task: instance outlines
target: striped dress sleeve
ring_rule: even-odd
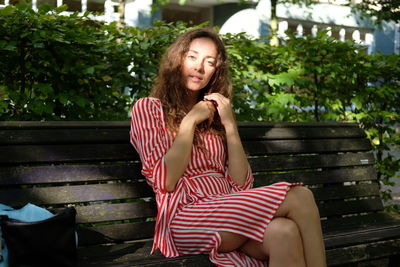
[[[164,161],[164,156],[168,149],[168,133],[164,121],[162,107],[160,100],[153,98],[140,98],[135,104],[132,109],[131,127],[130,136],[130,141],[137,151],[140,157],[142,164],[142,174],[145,176],[148,183],[153,189],[155,193],[166,193],[166,165]]]

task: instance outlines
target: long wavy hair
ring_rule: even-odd
[[[229,69],[225,47],[222,40],[218,34],[211,29],[207,28],[198,28],[187,31],[180,36],[169,47],[163,57],[160,64],[158,75],[153,86],[150,96],[160,99],[163,106],[165,120],[170,131],[176,132],[183,118],[189,110],[187,110],[186,97],[188,89],[185,86],[185,82],[182,75],[182,68],[185,56],[189,50],[190,45],[193,40],[197,38],[209,38],[216,44],[217,50],[216,70],[210,80],[206,87],[202,89],[199,95],[198,101],[202,100],[205,94],[214,93],[219,93],[230,99],[232,98],[232,85],[228,73]],[[209,130],[214,133],[224,136],[224,130],[216,111],[214,119],[210,127],[206,121],[198,125],[199,130]]]

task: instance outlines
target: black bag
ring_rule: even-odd
[[[16,220],[10,219],[6,216],[1,216],[1,228],[4,239],[8,249],[9,267],[41,267],[45,266],[64,267],[75,267],[77,264],[76,241],[75,234],[75,224],[76,210],[72,207],[67,207],[55,213],[53,217],[45,220],[34,222],[23,222]]]

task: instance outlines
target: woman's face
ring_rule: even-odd
[[[185,82],[186,88],[192,91],[199,91],[205,87],[209,82],[216,69],[217,59],[217,47],[213,40],[203,37],[201,38],[196,38],[190,43],[189,50],[184,57],[182,71],[182,75]]]

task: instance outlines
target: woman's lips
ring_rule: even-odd
[[[201,82],[203,80],[202,77],[191,75],[189,75],[189,78],[194,82]]]

